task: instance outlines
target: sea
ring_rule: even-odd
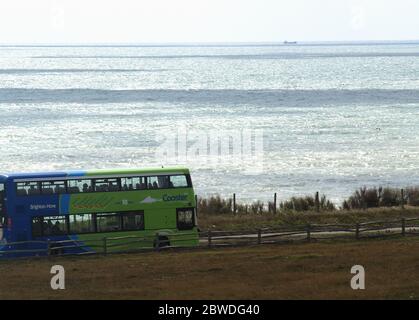
[[[129,168],[181,166],[189,167],[198,196],[220,195],[229,198],[235,192],[238,201],[271,200],[276,192],[279,200],[321,192],[338,205],[361,186],[383,186],[402,187],[419,185],[419,43],[387,43],[222,44],[146,45],[0,46],[0,172],[48,171],[70,169]]]

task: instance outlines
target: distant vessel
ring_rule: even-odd
[[[287,45],[293,44],[297,44],[297,41],[284,41],[284,44]]]

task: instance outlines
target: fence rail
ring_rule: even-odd
[[[183,243],[199,240],[197,248],[210,248],[232,246],[255,245],[297,242],[312,242],[324,240],[343,239],[350,239],[357,240],[371,238],[395,236],[419,235],[419,218],[403,219],[388,221],[375,221],[351,224],[338,224],[286,226],[280,226],[273,228],[262,228],[250,230],[230,231],[223,231],[211,230],[200,232],[198,239],[196,233],[168,234],[168,238],[176,244],[161,240],[161,233],[153,236],[139,236],[111,237],[84,239],[75,239],[55,241],[34,241],[14,242],[3,244],[4,250],[0,251],[0,257],[6,257],[13,254],[50,256],[71,255],[98,254],[145,252],[156,250],[190,248]]]

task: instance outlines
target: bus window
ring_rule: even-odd
[[[128,230],[144,230],[144,213],[142,212],[136,213],[138,212],[132,212],[128,213],[124,213],[122,214],[122,218],[123,230],[127,231]]]
[[[45,181],[41,182],[41,190],[42,194],[61,194],[66,193],[66,190],[65,181]]]
[[[183,209],[177,209],[177,226],[179,230],[189,230],[193,228],[195,224],[194,219],[194,209],[192,208],[187,208]]]
[[[39,195],[40,193],[40,186],[39,182],[18,182],[16,185],[18,195]]]
[[[151,176],[153,177],[148,177],[148,188],[151,189],[162,189],[169,188],[169,177],[167,176]]]
[[[76,234],[91,233],[95,232],[95,228],[94,217],[92,214],[77,214],[73,215],[69,215],[69,225],[70,233],[72,234]]]
[[[54,236],[63,235],[67,234],[67,222],[65,216],[55,216],[51,217],[39,217],[33,218],[32,223],[32,233],[34,237],[45,236]]]
[[[185,175],[177,175],[175,176],[170,176],[170,187],[179,188],[184,188],[188,187],[188,183],[187,178]]]
[[[92,192],[92,181],[89,179],[83,179],[79,180],[69,180],[67,181],[68,185],[68,192],[71,193],[88,192]]]
[[[97,232],[102,232],[117,231],[121,230],[121,224],[120,215],[118,214],[97,214],[96,218],[97,226]]]
[[[117,191],[119,191],[119,186],[118,179],[116,178],[110,178],[108,179],[95,179],[95,191],[98,192]]]
[[[32,223],[32,233],[33,237],[41,237],[42,235],[42,218],[40,217],[35,217],[37,218],[33,218]]]
[[[146,178],[144,177],[131,177],[127,178],[121,178],[121,187],[122,191],[139,190],[147,189]]]
[[[43,236],[48,236],[63,235],[67,234],[67,227],[66,218],[63,216],[57,216],[53,217],[44,217],[43,220]]]

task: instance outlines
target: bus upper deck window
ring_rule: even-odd
[[[98,192],[117,191],[119,191],[119,186],[118,179],[116,178],[110,178],[108,179],[95,179],[95,191]]]
[[[66,192],[65,182],[63,181],[45,181],[41,183],[41,190],[42,194],[61,194]]]
[[[20,195],[39,195],[40,193],[40,187],[38,182],[21,182],[17,183],[17,194]]]
[[[169,177],[167,176],[150,176],[152,177],[148,177],[148,188],[151,189],[164,189],[169,187]]]
[[[142,190],[147,188],[146,182],[146,178],[144,177],[129,177],[125,178],[121,178],[121,187],[122,191],[138,190]]]
[[[174,176],[170,176],[170,186],[176,188],[184,188],[188,187],[188,183],[187,178],[185,175],[176,175]]]
[[[93,191],[92,186],[92,181],[89,179],[82,179],[78,180],[68,180],[68,192],[71,193],[87,192],[91,192]]]

